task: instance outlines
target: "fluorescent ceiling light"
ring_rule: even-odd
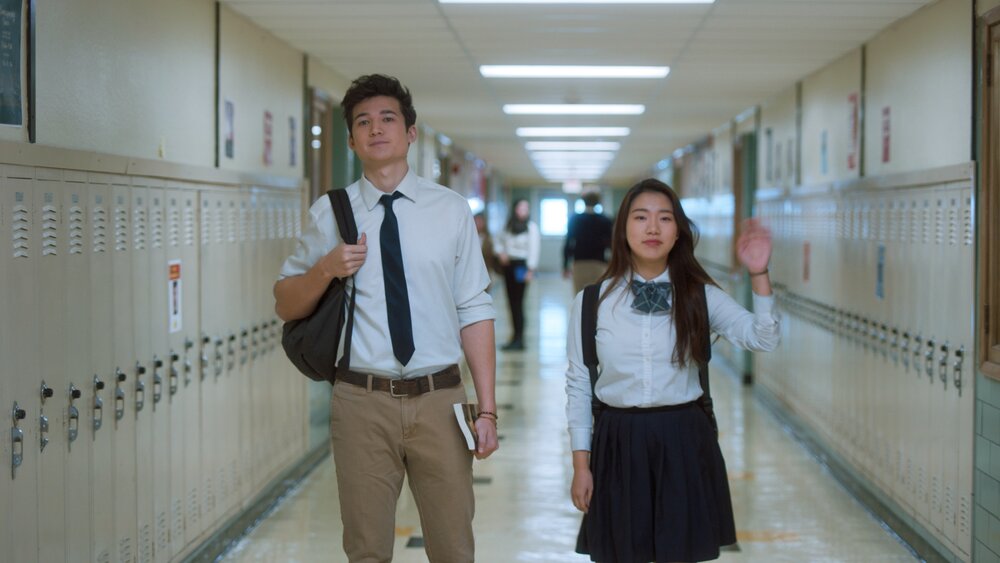
[[[613,141],[530,141],[525,143],[525,149],[529,151],[618,151],[621,143]]]
[[[669,67],[665,66],[598,66],[576,65],[480,65],[480,71],[483,77],[557,78],[665,78],[669,72]]]
[[[639,115],[645,112],[645,106],[640,104],[505,104],[503,108],[504,113],[511,115]]]
[[[442,4],[709,4],[714,3],[715,0],[438,0]]]
[[[604,151],[544,151],[530,154],[531,158],[536,162],[547,162],[551,161],[560,162],[587,162],[612,160],[616,157],[616,152]]]
[[[607,137],[626,136],[630,134],[630,129],[627,127],[523,127],[515,129],[517,136],[524,137]]]

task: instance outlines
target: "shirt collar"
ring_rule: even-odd
[[[386,194],[371,183],[363,174],[359,182],[361,196],[368,211],[372,211],[379,203],[381,196]],[[394,191],[398,191],[406,198],[412,201],[416,201],[419,185],[416,175],[411,168],[407,172]]]
[[[670,282],[669,269],[666,269],[665,271],[656,277],[651,280],[646,280],[640,275],[634,272],[632,272],[630,276],[628,276],[630,280],[635,281],[644,282]]]

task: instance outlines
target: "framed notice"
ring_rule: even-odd
[[[21,85],[21,46],[22,8],[23,0],[0,0],[0,124],[19,126],[23,124]]]
[[[168,307],[169,333],[176,333],[182,331],[182,318],[183,312],[182,293],[181,260],[173,260],[168,262]]]

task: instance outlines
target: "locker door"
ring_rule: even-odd
[[[252,353],[253,328],[259,315],[259,299],[258,295],[259,281],[254,270],[253,249],[250,226],[251,211],[249,190],[241,189],[239,193],[239,234],[237,243],[240,268],[237,275],[243,284],[242,298],[244,305],[236,309],[240,316],[239,325],[240,329],[238,353],[238,379],[239,395],[234,407],[236,422],[236,434],[232,437],[237,444],[238,452],[236,481],[238,486],[236,494],[238,502],[247,501],[254,495],[251,486],[252,481],[250,472],[252,435],[250,431],[251,417],[251,395],[252,375],[254,371],[254,360]]]
[[[182,226],[179,253],[182,267],[183,293],[182,307],[183,317],[183,382],[181,395],[182,446],[184,453],[184,472],[185,500],[183,545],[191,545],[203,530],[202,498],[205,493],[201,483],[202,467],[201,445],[202,423],[200,416],[202,397],[201,382],[207,372],[207,367],[202,369],[200,339],[202,329],[199,317],[201,294],[199,279],[199,256],[201,240],[208,236],[208,232],[199,228],[200,208],[200,194],[194,189],[178,190]]]
[[[6,167],[7,177],[3,194],[11,239],[4,252],[6,277],[4,290],[9,296],[6,320],[13,320],[3,335],[4,361],[12,376],[7,382],[6,402],[2,407],[5,414],[5,463],[10,484],[9,504],[4,506],[5,516],[11,539],[7,555],[14,561],[32,561],[38,559],[38,498],[37,481],[39,458],[39,418],[40,403],[38,369],[38,293],[36,285],[36,272],[41,256],[40,210],[36,209],[33,200],[32,169]]]
[[[254,356],[254,367],[252,371],[250,389],[251,418],[249,424],[250,433],[249,444],[251,455],[250,477],[253,493],[259,491],[262,485],[262,467],[265,462],[268,443],[263,438],[265,431],[265,409],[267,405],[267,394],[269,379],[278,375],[269,369],[270,355],[267,350],[268,344],[268,314],[264,311],[257,311],[255,336],[252,341],[255,345]],[[266,254],[267,248],[264,195],[258,190],[254,190],[251,203],[252,221],[251,231],[255,250],[258,255]],[[265,261],[258,259],[255,263],[254,277],[262,277]]]
[[[48,169],[37,169],[34,198],[36,228],[41,235],[40,257],[37,264],[35,285],[37,291],[40,339],[33,348],[39,353],[38,390],[41,407],[36,419],[39,427],[39,442],[30,445],[38,452],[38,505],[39,561],[62,561],[66,558],[65,535],[65,492],[64,471],[66,464],[65,412],[63,391],[67,384],[67,369],[65,317],[66,306],[65,293],[67,254],[61,171]]]
[[[159,182],[151,182],[148,205],[149,213],[149,255],[148,282],[149,316],[147,320],[152,361],[149,367],[151,374],[148,381],[147,398],[151,421],[152,470],[151,481],[147,489],[152,491],[152,500],[154,520],[153,543],[153,559],[158,562],[168,561],[173,553],[170,547],[171,519],[171,474],[172,464],[171,435],[170,368],[178,369],[179,365],[172,365],[168,337],[169,313],[168,286],[170,282],[167,262],[166,205],[166,193]]]
[[[218,281],[224,284],[219,305],[225,337],[224,375],[221,380],[220,397],[221,430],[225,447],[223,462],[220,473],[221,505],[220,514],[227,515],[239,506],[238,486],[239,450],[239,428],[242,388],[241,367],[239,361],[240,330],[247,303],[243,288],[245,282],[242,278],[240,247],[240,206],[238,189],[228,189],[224,195],[225,233],[222,258],[224,277]]]
[[[90,372],[84,396],[87,406],[85,423],[92,429],[91,456],[91,514],[92,560],[101,563],[110,562],[115,551],[113,454],[114,422],[114,369],[113,300],[116,284],[112,265],[113,237],[111,217],[112,193],[108,178],[101,175],[90,175],[88,179],[90,236],[87,250],[90,260],[90,323],[88,332],[90,339]]]
[[[135,381],[128,386],[129,392],[128,401],[132,409],[135,428],[135,446],[137,533],[136,559],[141,563],[150,563],[153,558],[154,526],[155,519],[153,501],[154,480],[153,475],[153,404],[152,353],[150,337],[150,321],[152,314],[152,304],[150,298],[150,247],[149,192],[148,179],[134,178],[130,189],[132,220],[131,240],[132,244],[132,258],[130,275],[132,291],[131,312]]]
[[[169,463],[166,469],[169,476],[169,534],[170,542],[167,558],[179,553],[185,544],[185,498],[187,494],[185,444],[186,405],[189,399],[191,375],[186,368],[193,362],[185,345],[185,331],[189,330],[193,320],[184,315],[184,304],[194,296],[190,292],[188,269],[191,265],[182,259],[184,192],[170,185],[164,192],[166,211],[165,247],[162,259],[163,265],[159,270],[155,265],[156,258],[154,253],[153,295],[156,295],[155,284],[160,283],[171,291],[162,295],[163,301],[169,304],[168,315],[172,315],[169,320],[160,318],[161,323],[169,323],[165,336],[168,346],[168,352],[164,383],[165,408],[170,413],[164,416],[169,422]],[[168,264],[174,268],[173,279],[169,278],[167,270]],[[158,561],[161,555],[157,552]]]
[[[952,350],[950,367],[952,380],[951,393],[959,396],[957,408],[959,424],[956,431],[959,448],[957,457],[958,464],[954,484],[955,492],[956,529],[955,533],[957,548],[966,555],[972,554],[972,500],[974,477],[974,454],[973,450],[974,432],[975,397],[973,382],[975,375],[971,358],[975,340],[971,325],[964,324],[958,327],[957,332],[964,341],[957,350]],[[960,196],[961,212],[959,244],[964,272],[975,272],[974,266],[975,262],[974,208],[971,190],[964,190]],[[963,279],[960,289],[959,302],[972,309],[975,305],[975,279]]]
[[[68,382],[64,388],[55,390],[56,403],[66,410],[66,443],[65,497],[66,561],[72,563],[86,563],[92,560],[90,521],[91,510],[91,456],[94,437],[90,416],[93,387],[93,376],[89,359],[91,355],[90,342],[91,295],[90,276],[91,249],[88,222],[88,192],[84,174],[66,172],[63,193],[63,205],[67,237],[61,246],[67,255],[64,287],[65,295],[65,311],[67,371]]]
[[[220,193],[206,189],[201,192],[203,234],[199,272],[201,291],[201,305],[200,309],[202,337],[201,424],[200,438],[202,461],[202,530],[208,530],[219,519],[220,474],[223,470],[222,423],[220,380],[225,368],[223,312],[219,305],[223,295],[225,274],[222,259],[224,255],[225,223],[223,200]]]
[[[137,509],[136,390],[140,374],[138,360],[135,353],[134,324],[132,312],[134,291],[132,278],[134,258],[131,236],[133,227],[131,220],[131,187],[125,184],[126,178],[116,177],[112,181],[112,270],[115,281],[115,290],[112,303],[114,368],[111,385],[113,404],[112,413],[114,497],[115,560],[122,563],[133,561],[137,552],[138,516]]]

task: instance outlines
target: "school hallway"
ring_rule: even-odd
[[[487,563],[526,561],[547,563],[589,561],[573,551],[581,514],[571,504],[568,491],[572,476],[565,410],[566,333],[572,296],[570,282],[549,274],[530,284],[526,298],[526,351],[497,353],[497,395],[501,448],[489,460],[474,462],[476,505],[475,526],[477,561]],[[721,361],[715,360],[712,367],[712,391],[720,427],[720,440],[729,475],[739,540],[738,547],[723,552],[720,561],[859,562],[913,561],[917,558],[832,477],[827,468],[819,462]],[[222,558],[228,562],[347,562],[343,552],[333,456],[322,461],[257,527]],[[394,563],[427,562],[422,546],[418,512],[406,486],[398,504]],[[505,343],[509,318],[502,283],[493,290],[497,316],[497,343]],[[472,393],[472,381],[466,380],[467,392]],[[774,354],[786,353],[781,347]]]

